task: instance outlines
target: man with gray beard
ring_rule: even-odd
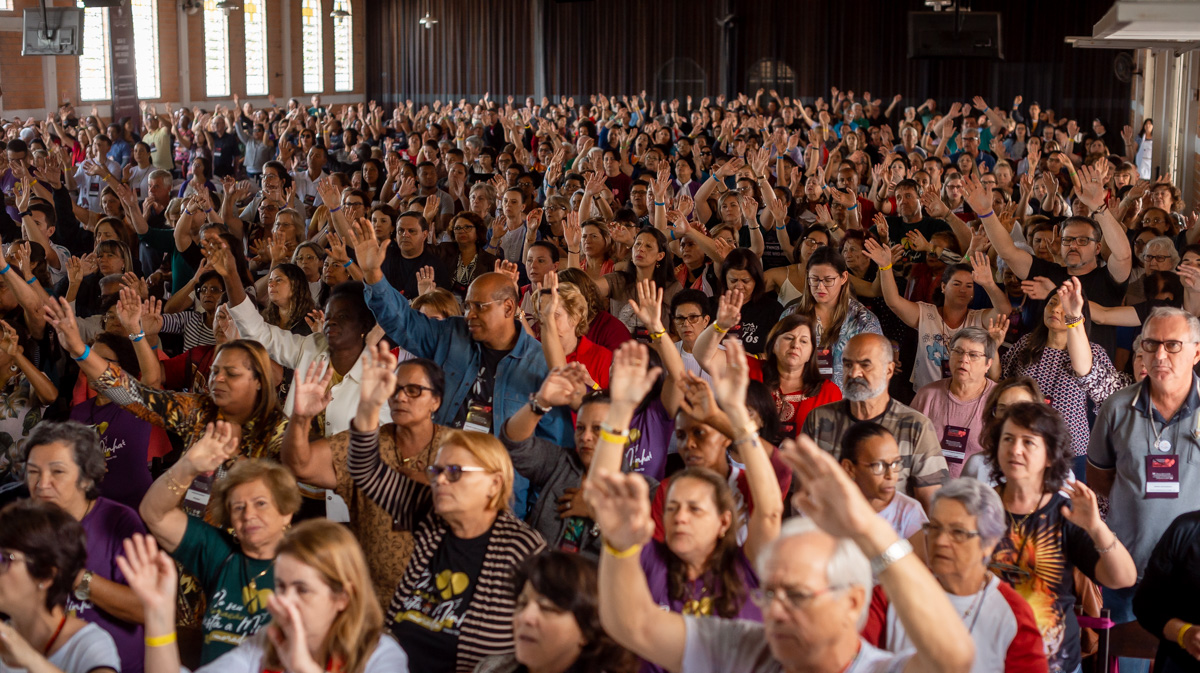
[[[879,334],[865,333],[851,338],[842,354],[844,378],[843,400],[815,408],[809,414],[802,428],[803,433],[813,438],[821,448],[840,460],[842,437],[851,426],[860,421],[870,421],[883,426],[891,432],[899,446],[902,464],[897,475],[896,490],[917,498],[927,511],[933,494],[948,476],[947,464],[941,452],[937,432],[928,418],[917,411],[891,398],[887,387],[895,369],[891,343]]]

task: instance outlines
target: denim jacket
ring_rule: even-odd
[[[365,299],[388,338],[414,355],[432,360],[443,369],[446,386],[443,402],[434,418],[436,423],[448,426],[452,425],[475,380],[481,361],[481,345],[471,337],[464,318],[456,317],[434,320],[411,308],[409,301],[385,280],[365,286]],[[540,344],[520,328],[516,347],[498,364],[493,396],[493,434],[499,436],[505,422],[539,389],[549,372]],[[574,426],[570,415],[565,408],[556,408],[543,417],[535,434],[565,448],[574,447]],[[517,496],[516,512],[522,517],[525,510],[524,497],[528,482],[521,477],[514,485]]]

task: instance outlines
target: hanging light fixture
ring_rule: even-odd
[[[215,5],[215,8],[221,10],[228,16],[232,11],[241,10],[242,6],[240,0],[222,0]]]
[[[334,19],[343,19],[349,17],[350,13],[345,9],[343,0],[336,0],[334,9],[331,12],[329,16]]]

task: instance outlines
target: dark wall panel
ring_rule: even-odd
[[[1129,85],[1118,82],[1112,73],[1113,51],[1072,49],[1062,41],[1066,35],[1087,35],[1112,0],[974,0],[975,11],[1002,11],[1005,61],[907,59],[907,11],[925,9],[922,0],[664,0],[598,0],[591,2],[543,1],[541,15],[534,18],[534,0],[429,0],[440,23],[430,32],[417,25],[427,5],[415,0],[372,0],[367,53],[380,55],[378,63],[368,63],[369,92],[380,98],[491,92],[522,96],[534,93],[534,19],[542,28],[547,93],[581,96],[596,92],[630,94],[646,89],[654,98],[721,93],[722,68],[726,68],[730,90],[751,92],[762,74],[776,77],[781,95],[828,96],[831,86],[870,92],[879,99],[903,92],[907,102],[926,98],[968,100],[977,94],[1006,107],[1018,92],[1066,115],[1116,120],[1128,118]],[[728,37],[728,58],[718,17],[735,15]]]

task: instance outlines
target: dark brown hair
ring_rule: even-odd
[[[51,610],[56,606],[65,607],[68,597],[72,593],[75,580],[85,564],[87,556],[85,533],[79,522],[56,505],[26,499],[12,503],[0,511],[0,537],[4,549],[24,554],[28,574],[36,580],[49,581],[45,602],[46,609]]]
[[[725,618],[735,618],[747,597],[747,591],[738,569],[741,550],[737,537],[740,524],[740,516],[730,488],[724,478],[707,468],[691,467],[673,475],[668,490],[683,479],[694,479],[708,484],[713,489],[713,500],[719,513],[730,512],[733,520],[723,536],[719,538],[706,566],[706,571],[699,581],[710,590],[713,602],[713,614]],[[685,602],[700,597],[692,595],[691,584],[688,580],[686,563],[666,546],[668,572],[668,590],[670,598],[675,601]],[[666,517],[664,505],[664,522]]]
[[[1043,490],[1053,493],[1060,488],[1070,471],[1074,458],[1072,439],[1069,428],[1059,412],[1045,403],[1037,402],[1023,402],[1010,406],[1004,415],[996,418],[988,425],[982,438],[985,460],[996,482],[1002,484],[1006,481],[999,464],[999,445],[1005,422],[1012,422],[1015,426],[1031,431],[1042,438],[1046,453],[1046,465],[1043,475]]]
[[[764,349],[764,363],[762,369],[762,381],[774,392],[779,386],[779,363],[774,351],[775,345],[780,336],[802,326],[808,327],[813,355],[817,349],[816,331],[813,319],[803,313],[795,313],[784,318],[773,326],[769,332]],[[806,395],[815,395],[824,380],[818,373],[814,358],[810,356],[809,360],[805,363],[801,378],[802,392]]]

